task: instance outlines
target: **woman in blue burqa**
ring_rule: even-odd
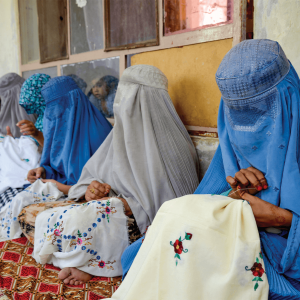
[[[227,53],[220,65],[216,75],[216,80],[222,95],[218,119],[218,129],[220,144],[208,170],[195,193],[200,199],[208,194],[222,194],[237,199],[244,199],[251,207],[258,230],[263,261],[259,263],[260,257],[256,258],[256,263],[245,268],[253,273],[255,294],[245,294],[243,298],[258,296],[259,286],[266,280],[261,278],[265,272],[269,285],[269,299],[300,299],[300,204],[299,199],[300,183],[300,83],[298,75],[278,43],[270,40],[248,40],[239,44]],[[134,281],[132,276],[146,246],[148,232],[142,245],[142,238],[125,250],[122,258],[123,272],[128,274],[113,299],[127,299],[125,295]],[[190,272],[199,273],[209,262],[202,260],[201,267],[197,268],[197,261],[200,248],[194,254],[189,250],[190,256],[185,256],[187,260],[194,258]],[[199,227],[205,212],[198,211]],[[178,207],[180,202],[177,198],[173,203]],[[168,204],[168,212],[172,209],[171,200]],[[164,225],[160,224],[160,232],[164,232]],[[215,268],[216,279],[221,274]],[[207,241],[203,240],[201,245],[208,246]],[[173,281],[180,275],[171,275]],[[178,283],[177,287],[178,291],[183,287]],[[218,279],[214,287],[218,289]],[[181,218],[178,211],[177,221]],[[194,233],[193,240],[198,239]],[[165,263],[160,261],[163,269]],[[241,225],[237,222],[235,228]],[[192,240],[188,245],[192,246]]]
[[[44,137],[44,147],[41,162],[41,167],[30,171],[28,174],[28,180],[32,183],[40,178],[54,181],[60,190],[66,194],[72,185],[76,184],[80,176],[82,170],[85,164],[96,151],[109,134],[112,128],[111,124],[105,118],[89,101],[87,97],[78,86],[73,79],[67,76],[62,76],[51,79],[43,88],[41,92],[46,104],[44,116],[44,127],[43,131]]]

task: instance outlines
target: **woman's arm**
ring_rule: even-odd
[[[243,191],[239,191],[241,197],[249,203],[251,207],[258,226],[259,227],[274,227],[287,228],[291,227],[293,215],[290,211],[283,209],[265,201],[255,196],[249,194]]]
[[[42,182],[47,183],[45,182],[50,182],[55,183],[58,189],[66,195],[68,195],[68,193],[71,187],[70,185],[65,185],[61,183],[58,182],[58,181],[51,179],[43,179]]]
[[[37,141],[39,144],[39,145],[43,147],[44,143],[44,137],[42,132],[38,130],[37,131],[36,135],[33,136]]]

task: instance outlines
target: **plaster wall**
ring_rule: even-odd
[[[0,8],[1,12],[0,23],[0,38],[1,42],[0,51],[0,77],[10,72],[14,72],[20,74],[19,65],[19,45],[18,10],[18,4],[17,0],[0,0]]]
[[[299,75],[300,73],[300,24],[299,20],[300,12],[300,0],[254,0],[254,39],[269,39],[278,41],[284,50],[288,58],[292,63]]]
[[[185,125],[217,128],[217,119],[218,111],[221,95],[215,80],[215,75],[220,63],[225,55],[232,47],[232,39],[225,39],[216,41],[175,48],[142,53],[133,56],[131,59],[131,65],[146,64],[156,66],[165,74],[169,82],[169,94],[180,117]]]

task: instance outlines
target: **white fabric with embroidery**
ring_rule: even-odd
[[[127,275],[119,288],[113,295],[111,299],[118,300],[137,299],[141,300],[166,299],[205,300],[209,299],[226,300],[267,300],[269,289],[268,281],[264,269],[264,264],[262,259],[258,229],[250,205],[245,201],[232,199],[227,197],[216,195],[189,195],[166,202],[161,206]]]
[[[22,232],[17,218],[20,213],[24,207],[33,204],[49,202],[59,200],[64,194],[58,190],[55,184],[50,182],[44,183],[40,180],[37,181],[20,193],[15,196],[10,203],[7,203],[0,211],[0,218],[1,222],[0,231],[0,241],[2,241],[19,238],[21,236]]]
[[[7,190],[9,188],[21,188],[25,185],[30,183],[27,179],[27,175],[30,170],[38,167],[40,162],[41,155],[38,150],[38,146],[32,138],[23,136],[19,138],[14,139],[13,137],[0,135],[0,194]]]
[[[82,204],[74,204],[69,206],[52,208],[42,212],[37,216],[36,223],[34,243],[35,244],[33,256],[37,262],[43,264],[50,263],[60,268],[71,267],[75,267],[94,276],[101,276],[110,277],[122,275],[121,256],[124,250],[129,246],[129,242],[127,224],[127,218],[124,212],[124,207],[122,202],[117,198],[110,198],[109,200],[97,201],[92,201]]]

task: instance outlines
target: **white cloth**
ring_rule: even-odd
[[[260,252],[260,241],[257,226],[250,205],[245,201],[232,199],[227,197],[215,195],[190,195],[166,202],[159,210],[134,261],[132,266],[123,282],[111,299],[118,300],[142,300],[165,299],[206,300],[210,299],[217,300],[268,300],[268,281],[265,273],[261,271],[260,276],[254,276],[251,270],[255,262],[260,270],[264,269],[264,264]]]
[[[40,180],[37,181],[20,193],[15,196],[10,203],[6,204],[0,211],[0,218],[1,222],[0,231],[0,241],[2,241],[19,238],[22,233],[17,217],[25,206],[32,204],[55,201],[59,199],[63,196],[63,193],[58,190],[55,184],[50,182],[44,183]]]
[[[34,243],[35,244],[33,256],[37,262],[42,264],[51,263],[55,266],[62,268],[69,267],[75,267],[94,276],[103,276],[110,277],[122,275],[121,256],[123,252],[129,245],[129,241],[127,225],[127,218],[124,212],[124,207],[122,201],[117,198],[110,198],[109,200],[99,201],[91,201],[87,203],[54,208],[44,211],[37,216],[36,223]]]
[[[23,136],[15,139],[10,136],[3,137],[1,134],[0,139],[0,194],[7,190],[9,188],[20,188],[27,184],[30,184],[27,178],[28,173],[30,170],[38,167],[40,162],[41,155],[38,150],[38,146],[34,140],[30,137]]]

